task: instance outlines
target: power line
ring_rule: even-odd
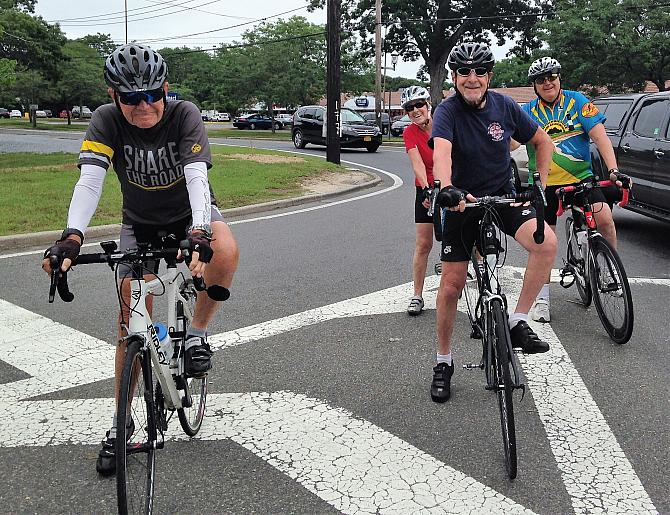
[[[47,20],[47,23],[54,23],[86,21],[94,21],[97,19],[105,19],[119,15],[118,17],[123,18],[126,13],[131,13],[135,11],[143,11],[134,13],[135,14],[146,14],[147,10],[149,12],[156,10],[151,6],[143,6],[145,7],[131,8],[131,9],[102,14],[71,18],[61,19]],[[189,3],[197,0],[185,0],[183,4]]]
[[[196,8],[190,8],[190,10],[193,10],[207,14],[228,18],[243,20],[250,20],[253,18],[229,15],[208,11]],[[162,3],[166,3],[175,6],[180,6],[181,4],[173,2],[168,2],[165,0],[156,1],[150,2],[156,5]]]

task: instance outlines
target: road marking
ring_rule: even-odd
[[[489,512],[488,497],[496,499],[501,512],[522,511],[520,506],[368,422],[318,400],[288,392],[211,395],[207,423],[202,427],[202,439],[232,438],[340,510],[348,513],[374,511],[406,512],[427,509]],[[13,305],[0,300],[0,334],[9,335],[0,342],[0,350],[10,364],[37,376],[3,386],[8,394],[0,402],[0,407],[9,415],[0,420],[0,440],[2,446],[97,443],[113,409],[113,399],[82,399],[51,401],[18,401],[25,398],[112,377],[113,346]],[[536,331],[552,343],[551,352],[521,359],[527,381],[575,513],[656,513],[655,507],[568,356],[549,324],[533,324]],[[332,319],[387,313],[404,313],[413,283],[409,283],[211,337],[215,348],[227,348]],[[500,270],[511,304],[519,293],[523,268],[507,267]],[[434,309],[439,277],[431,276],[426,279],[424,298],[426,309]],[[397,461],[379,461],[379,448],[399,457]],[[445,497],[430,497],[438,490],[431,481],[437,481]],[[459,310],[465,311],[464,301],[459,302]],[[453,504],[457,497],[463,504]]]

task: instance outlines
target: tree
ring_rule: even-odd
[[[382,17],[388,30],[385,39],[385,51],[399,53],[405,61],[414,61],[422,56],[430,79],[431,99],[434,106],[442,100],[442,88],[447,78],[446,64],[449,53],[454,45],[465,40],[488,42],[491,33],[496,36],[499,44],[503,44],[517,29],[519,14],[538,11],[526,0],[465,0],[458,2],[427,0],[417,0],[410,2],[403,0],[385,0],[382,4]],[[373,46],[370,36],[375,33],[375,0],[343,0],[342,15],[345,32],[357,30],[361,38],[366,41],[371,55]],[[323,6],[325,0],[309,0],[312,8]]]
[[[14,4],[23,5],[27,11],[34,6],[34,2],[27,1],[21,2],[10,2],[3,0],[3,7],[0,11],[0,57],[11,59],[17,62],[17,70],[25,70],[38,71],[49,80],[57,79],[59,74],[59,65],[63,58],[62,48],[66,41],[66,37],[57,25],[49,25],[40,17],[34,17],[16,7],[5,8],[4,4]]]
[[[493,76],[491,82],[491,87],[497,88],[502,87],[515,87],[528,86],[528,77],[527,72],[533,58],[511,57],[496,62]]]
[[[113,52],[118,45],[112,40],[110,34],[104,34],[98,33],[94,35],[87,35],[77,40],[96,50],[100,56],[105,58]]]
[[[13,85],[16,80],[16,61],[8,59],[0,58],[0,92],[6,91]],[[0,102],[4,103],[1,96],[0,97]]]
[[[667,3],[652,6],[648,0],[556,0],[556,16],[543,24],[544,40],[549,41],[552,53],[562,64],[564,85],[572,87],[591,86],[592,93],[604,86],[611,92],[615,92],[641,88],[645,80],[651,81],[662,91],[666,89],[665,83],[670,77],[670,7]]]

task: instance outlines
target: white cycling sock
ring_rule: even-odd
[[[206,329],[199,329],[192,326],[189,326],[186,332],[186,338],[187,338],[191,336],[202,337],[204,338],[206,335]]]
[[[438,353],[436,354],[437,362],[438,364],[442,363],[446,363],[450,366],[452,365],[453,361],[452,357],[452,353],[450,353],[446,355],[442,355]]]
[[[545,283],[542,288],[538,294],[536,298],[539,299],[545,300],[549,303],[550,297],[550,285],[549,283]]]
[[[510,330],[514,328],[519,322],[523,321],[527,323],[528,321],[528,314],[526,313],[513,313],[513,314],[509,316],[509,324]]]

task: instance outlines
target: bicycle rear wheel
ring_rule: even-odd
[[[567,247],[567,261],[572,267],[578,292],[585,307],[591,306],[592,298],[592,293],[590,283],[586,274],[586,263],[584,262],[574,229],[574,221],[572,217],[567,217],[565,226]]]
[[[627,276],[620,258],[616,251],[604,237],[597,235],[592,239],[590,249],[590,279],[596,308],[601,321],[610,338],[618,344],[623,344],[629,341],[633,331],[634,317],[632,296]]]
[[[186,406],[177,410],[180,423],[185,433],[190,436],[195,436],[200,429],[205,413],[207,390],[207,377],[202,378],[188,378],[185,380],[187,389],[192,402],[190,406]],[[183,281],[179,288],[181,295],[186,299],[188,311],[194,313],[197,296],[197,291],[194,286],[192,277]],[[177,307],[177,318],[183,321],[184,335],[190,322],[185,312],[185,306],[179,301]],[[180,359],[183,359],[183,344]]]
[[[493,367],[493,377],[500,415],[506,470],[509,478],[514,479],[517,475],[517,452],[513,403],[513,394],[514,388],[510,371],[511,359],[509,352],[511,348],[509,328],[507,317],[500,301],[495,299],[491,301],[489,314],[492,322],[489,326],[489,337],[494,343],[491,359]]]
[[[126,424],[121,423],[117,424],[116,453],[116,477],[118,510],[120,514],[148,514],[152,512],[155,480],[155,447],[157,436],[150,357],[148,353],[142,349],[142,340],[134,339],[128,343],[124,367],[122,372],[117,419],[121,421],[125,420],[134,428],[133,435],[126,435]],[[133,424],[129,423],[131,416]]]

